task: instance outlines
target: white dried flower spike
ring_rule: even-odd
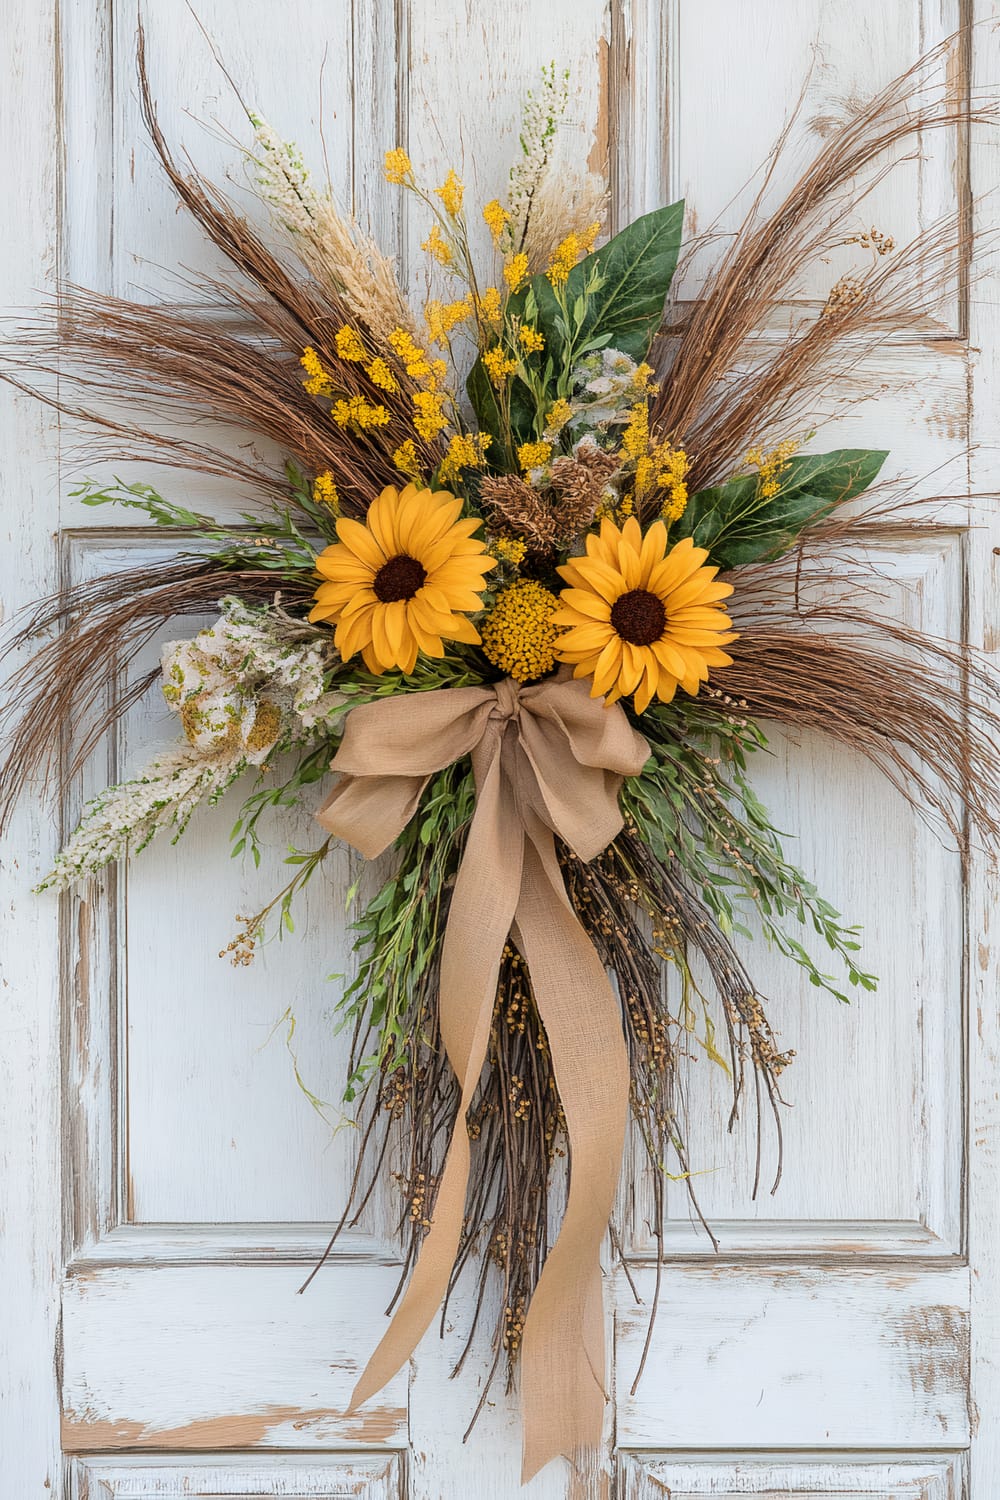
[[[257,152],[252,158],[255,167],[257,189],[270,208],[275,222],[290,235],[302,262],[319,283],[345,298],[352,310],[382,342],[397,326],[415,332],[413,317],[397,279],[392,259],[382,254],[374,240],[351,218],[341,213],[329,191],[316,192],[297,147],[282,140],[266,120],[252,114]]]
[[[54,862],[53,869],[36,889],[64,889],[94,873],[110,863],[143,850],[163,829],[174,828],[174,841],[181,836],[197,806],[203,801],[216,802],[249,765],[243,751],[228,747],[209,755],[193,745],[186,743],[155,758],[139,778],[107,788],[87,805],[79,826]]]
[[[521,250],[532,208],[548,166],[557,129],[566,109],[569,95],[568,71],[557,73],[553,63],[542,69],[541,89],[528,92],[523,109],[520,134],[521,155],[511,168],[509,179],[507,209],[510,220],[508,227],[509,248]]]

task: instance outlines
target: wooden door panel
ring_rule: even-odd
[[[782,1048],[794,1048],[797,1058],[782,1078],[783,1171],[779,1191],[769,1192],[779,1155],[773,1124],[765,1114],[762,1186],[755,1202],[749,1194],[754,1175],[755,1121],[752,1100],[744,1100],[736,1133],[726,1131],[731,1080],[692,1044],[685,1101],[685,1137],[695,1193],[725,1252],[958,1256],[962,1249],[963,1075],[963,882],[959,857],[924,818],[890,790],[876,769],[820,736],[784,734],[770,726],[770,748],[752,768],[755,787],[779,828],[792,831],[784,849],[838,909],[862,927],[860,965],[879,974],[878,992],[850,991],[851,1005],[842,1005],[814,988],[803,974],[760,940],[745,946],[746,962],[765,995]],[[878,577],[879,608],[935,635],[961,634],[964,596],[961,533],[941,529],[930,537],[893,535],[875,541],[856,566]],[[705,1254],[708,1240],[694,1225],[684,1182],[668,1184],[671,1250]],[[653,1254],[647,1179],[637,1167],[629,1199],[632,1254]],[[798,934],[821,967],[836,976],[836,964],[807,927]]]
[[[16,1500],[166,1500],[284,1496],[288,1500],[507,1500],[520,1491],[516,1400],[495,1389],[468,1444],[462,1441],[491,1359],[478,1343],[452,1383],[471,1311],[464,1287],[405,1371],[360,1414],[343,1416],[352,1381],[374,1344],[397,1277],[391,1182],[304,1297],[295,1295],[344,1200],[355,1146],[336,1109],[347,1041],[332,1028],[333,973],[351,969],[345,897],[359,867],[345,850],[301,908],[298,933],[243,970],[219,960],[235,920],[282,885],[284,844],[311,840],[310,818],[273,824],[274,848],[258,873],[227,856],[233,799],[184,835],[62,902],[63,954],[56,976],[55,903],[17,888],[6,969],[9,1027],[0,1055],[15,1184],[29,1227],[0,1243],[14,1314],[0,1329],[37,1397],[17,1407]],[[690,1066],[688,1143],[700,1198],[723,1245],[717,1258],[692,1223],[681,1183],[669,1187],[668,1267],[644,1378],[632,1395],[654,1289],[647,1183],[630,1169],[621,1194],[621,1220],[640,1306],[620,1270],[607,1275],[612,1390],[602,1472],[574,1477],[553,1464],[524,1492],[526,1500],[796,1497],[830,1500],[992,1500],[1000,1454],[995,1255],[996,979],[988,924],[998,896],[975,859],[967,873],[873,772],[823,742],[775,735],[757,787],[794,837],[787,851],[864,931],[881,990],[843,1010],[756,944],[749,957],[770,993],[782,1043],[800,1054],[785,1078],[787,1154],[781,1192],[750,1201],[752,1131],[724,1132],[726,1080],[705,1060]],[[972,15],[992,15],[986,0],[802,0],[768,6],[733,0],[562,0],[488,8],[449,0],[334,0],[333,6],[207,0],[196,9],[249,104],[298,144],[393,251],[416,297],[437,285],[420,250],[422,224],[381,179],[381,151],[401,139],[434,181],[455,164],[477,203],[503,192],[523,92],[550,57],[574,70],[568,150],[602,173],[608,152],[615,222],[684,195],[691,232],[735,227],[759,167],[815,60],[803,117],[807,149],[844,105],[878,87]],[[56,262],[70,279],[130,296],[176,295],[178,267],[200,276],[218,262],[172,199],[144,141],[133,78],[134,5],[71,3],[4,20],[34,119],[0,99],[9,147],[1,166],[23,218],[10,261],[14,294],[27,301]],[[984,499],[973,531],[964,490],[996,491],[996,332],[989,279],[966,286],[960,267],[942,313],[896,339],[858,374],[858,404],[816,441],[892,448],[887,474],[914,482],[922,530],[874,540],[888,608],[943,634],[978,633],[997,649],[996,498]],[[5,397],[0,430],[19,467],[15,487],[0,473],[25,598],[56,582],[51,533],[62,528],[62,577],[127,565],[166,542],[74,501],[71,445],[42,411]],[[233,138],[247,140],[245,120],[184,0],[144,5],[151,78],[168,137],[249,205]],[[932,135],[856,215],[903,240],[948,212],[969,211],[967,141]],[[68,827],[86,794],[134,768],[174,730],[154,691],[89,768],[62,815]],[[985,27],[942,59],[943,75],[996,90],[1000,59]],[[198,507],[235,515],[246,498],[194,475],[166,476],[164,491]],[[36,808],[25,809],[12,838],[37,879],[57,837]],[[814,306],[857,251],[835,244],[794,302]],[[60,1471],[51,1349],[58,1348],[65,1459]],[[978,186],[997,180],[996,145],[977,144]],[[297,1086],[286,1041],[326,1111],[318,1114]],[[695,259],[681,296],[695,297],[711,251]],[[804,159],[800,151],[774,177],[776,195]],[[968,1026],[969,977],[979,988]]]
[[[71,1464],[67,1500],[189,1500],[255,1500],[259,1497],[273,1497],[277,1500],[405,1500],[405,1465],[401,1455],[344,1454],[321,1458],[298,1455],[291,1461],[266,1457],[226,1457],[144,1458],[78,1459]]]
[[[666,1270],[648,1359],[653,1376],[631,1391],[645,1339],[654,1274],[645,1270],[636,1282],[645,1305],[629,1305],[628,1288],[619,1287],[615,1337],[617,1436],[625,1448],[726,1446],[745,1451],[773,1448],[900,1449],[960,1448],[968,1444],[968,1271],[966,1267],[894,1270],[725,1264]]]
[[[808,1456],[761,1458],[715,1456],[691,1458],[628,1453],[622,1468],[622,1500],[694,1500],[710,1495],[715,1500],[738,1500],[751,1495],[766,1500],[909,1500],[958,1500],[967,1470],[962,1455],[939,1457],[864,1456],[850,1455],[815,1458]]]

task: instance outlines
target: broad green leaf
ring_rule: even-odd
[[[696,544],[709,550],[712,562],[724,569],[776,558],[793,545],[802,531],[827,515],[838,505],[862,492],[874,481],[887,455],[883,450],[842,450],[816,455],[803,455],[793,458],[782,475],[780,493],[768,499],[760,496],[757,475],[743,476],[695,493],[671,533],[677,538],[690,535]]]
[[[745,527],[731,530],[710,547],[710,561],[724,570],[756,562],[775,560],[791,547],[806,528],[822,519],[834,509],[835,502],[806,492],[797,491],[790,494],[780,494],[767,502]]]
[[[507,455],[500,410],[495,389],[481,358],[477,357],[466,380],[466,391],[476,417],[479,430],[492,436],[493,442],[489,455],[491,461],[498,467],[506,467],[513,462],[513,455]]]
[[[834,505],[842,503],[863,492],[874,482],[887,456],[887,451],[859,449],[842,449],[823,454],[806,454],[793,457],[782,479],[782,492],[801,490],[831,500]]]
[[[571,270],[564,290],[566,306],[586,309],[574,337],[575,351],[595,337],[639,361],[644,359],[662,318],[665,302],[677,262],[681,240],[684,204],[680,201],[640,217]],[[566,356],[565,344],[567,335],[557,300],[545,273],[534,276],[525,291],[511,300],[510,309],[515,314],[526,309],[528,298],[533,296],[538,308],[536,323],[559,362]]]
[[[503,470],[514,467],[514,454],[507,451],[503,435],[503,426],[496,391],[482,362],[478,356],[466,380],[466,391],[476,416],[479,429],[493,437],[493,444],[488,451],[490,467]],[[532,435],[535,409],[528,389],[515,377],[512,382],[510,396],[511,429],[515,444],[529,440]]]

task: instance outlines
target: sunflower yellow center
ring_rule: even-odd
[[[621,595],[612,606],[610,620],[613,628],[621,638],[635,646],[647,646],[660,639],[663,634],[667,618],[666,609],[658,596],[645,589],[633,589]]]
[[[411,599],[423,585],[427,576],[425,568],[417,559],[402,553],[390,559],[380,568],[373,581],[372,588],[379,601],[387,603]]]

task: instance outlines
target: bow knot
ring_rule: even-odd
[[[521,692],[518,683],[510,678],[505,678],[495,685],[496,705],[490,716],[502,720],[515,720],[520,716],[521,698]]]
[[[571,1454],[599,1443],[604,1409],[604,1336],[599,1254],[620,1171],[628,1104],[629,1070],[618,1004],[597,953],[570,905],[556,854],[555,832],[583,859],[594,858],[622,829],[618,797],[623,777],[641,771],[649,748],[619,708],[591,698],[584,683],[561,676],[523,688],[508,678],[492,686],[410,693],[360,706],[351,712],[332,768],[344,774],[318,816],[325,827],[372,858],[391,844],[413,816],[430,775],[470,754],[477,798],[450,904],[440,963],[440,1023],[442,1040],[461,1087],[461,1099],[428,1230],[406,1292],[352,1395],[352,1410],[384,1386],[412,1353],[446,1293],[460,1244],[471,1159],[466,1119],[487,1055],[503,949],[511,934],[527,965],[564,1112],[572,1171],[563,1225],[540,1276],[526,1319],[521,1348],[525,1480],[558,1453]]]

